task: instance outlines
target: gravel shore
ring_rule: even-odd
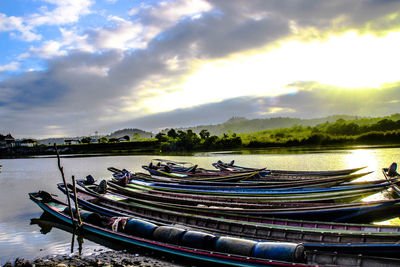
[[[63,255],[43,257],[32,260],[27,260],[18,258],[13,262],[8,262],[2,267],[21,266],[55,266],[59,267],[72,266],[121,266],[158,267],[176,266],[180,267],[187,266],[201,266],[189,261],[185,261],[180,258],[176,259],[172,256],[168,255],[158,255],[157,257],[151,252],[144,254],[133,253],[126,251],[107,251],[105,252],[95,253],[91,255],[80,256],[78,255]]]

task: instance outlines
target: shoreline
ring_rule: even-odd
[[[68,254],[41,257],[31,260],[16,258],[14,262],[10,261],[6,262],[2,267],[22,266],[26,267],[33,266],[56,266],[60,267],[69,266],[116,266],[121,267],[126,266],[151,267],[162,267],[175,266],[179,267],[190,266],[200,266],[200,265],[192,263],[188,265],[184,264],[181,259],[175,259],[168,255],[156,255],[154,251],[136,253],[127,251],[123,251],[109,250],[110,251],[93,252],[92,254],[83,256],[75,254],[67,255]]]
[[[60,157],[65,158],[96,157],[109,156],[133,156],[148,155],[171,156],[191,156],[204,153],[221,154],[247,154],[248,152],[252,152],[252,154],[260,154],[260,152],[267,154],[273,154],[307,153],[312,153],[320,151],[333,150],[367,149],[382,148],[396,148],[400,147],[400,144],[350,144],[346,145],[322,145],[294,146],[282,146],[260,147],[248,147],[244,146],[228,150],[224,149],[218,150],[204,150],[182,151],[162,151],[155,149],[128,150],[110,151],[106,150],[102,151],[83,150],[76,152],[68,153],[68,151],[60,151]],[[53,158],[57,157],[54,149],[49,153],[15,153],[8,154],[0,153],[0,159],[10,159],[33,158]]]

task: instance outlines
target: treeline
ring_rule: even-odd
[[[246,134],[226,133],[220,136],[211,135],[208,130],[203,130],[198,134],[189,129],[185,131],[172,129],[165,133],[161,132],[155,136],[159,142],[161,151],[182,151],[205,150],[214,150],[238,148],[254,148],[303,146],[311,146],[365,144],[373,145],[376,144],[400,144],[400,120],[395,121],[387,119],[383,119],[375,123],[367,125],[360,125],[353,121],[347,121],[340,119],[335,122],[326,122],[313,127],[309,126],[296,126],[288,128],[269,130]]]
[[[386,119],[367,125],[360,125],[353,121],[347,121],[340,119],[333,123],[325,123],[317,125],[313,127],[298,126],[282,129],[270,130],[254,133],[241,135],[244,143],[249,147],[287,146],[322,145],[335,145],[358,144],[400,144],[400,120],[395,121]]]
[[[400,144],[400,129],[395,131],[383,132],[380,131],[367,133],[356,136],[334,136],[329,134],[323,133],[313,133],[307,137],[301,138],[291,138],[276,140],[264,141],[252,140],[244,146],[251,148],[274,147],[283,146],[283,147],[300,146],[309,146],[340,145],[355,145],[360,144],[368,145],[391,144]]]
[[[185,151],[200,150],[217,149],[238,148],[242,146],[242,142],[241,138],[234,133],[230,135],[224,134],[221,136],[212,135],[206,130],[202,130],[199,135],[191,130],[184,131],[180,130],[171,129],[166,133],[158,133],[155,137],[160,143],[160,149],[163,151]]]
[[[319,131],[334,135],[358,135],[374,131],[391,131],[400,129],[400,120],[395,121],[387,119],[383,119],[374,124],[366,125],[360,125],[355,122],[347,122],[344,120],[340,119],[333,123],[326,123],[318,125],[312,128],[314,132]]]

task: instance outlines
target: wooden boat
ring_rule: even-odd
[[[349,183],[372,172],[330,177],[324,177],[317,179],[313,178],[311,179],[291,180],[281,179],[261,180],[257,179],[256,181],[229,182],[219,181],[211,181],[193,180],[172,178],[168,177],[154,176],[141,173],[132,173],[126,170],[121,170],[111,167],[107,169],[114,171],[113,177],[117,180],[127,179],[127,181],[134,179],[149,182],[155,182],[174,183],[191,185],[216,186],[226,187],[227,186],[231,187],[252,188],[271,188],[269,189],[278,188],[304,188],[327,187],[333,186],[345,183]],[[385,180],[381,181],[377,181],[359,182],[356,184],[360,185],[364,184],[381,183]],[[355,185],[353,182],[348,185]]]
[[[253,215],[302,219],[312,219],[318,216],[319,220],[332,221],[374,221],[388,219],[396,217],[400,207],[398,203],[400,200],[383,200],[367,202],[357,202],[342,204],[306,202],[281,202],[273,201],[269,202],[245,201],[237,201],[234,198],[229,201],[216,201],[212,198],[201,198],[188,196],[185,194],[170,196],[172,195],[157,192],[133,191],[129,194],[125,194],[129,198],[136,200],[145,200],[157,202],[163,205],[169,204],[172,209],[183,208],[200,211],[208,210],[217,211],[225,213]],[[124,195],[125,192],[122,187],[117,186],[111,186],[108,190],[118,195]],[[94,188],[98,185],[89,186],[81,181],[79,184],[89,191]]]
[[[398,184],[392,182],[394,178],[395,179],[400,178],[400,174],[398,173],[397,172],[397,162],[396,164],[395,162],[391,164],[389,168],[383,168],[382,171],[384,176],[387,181],[392,183],[393,187],[392,187],[394,191],[397,195],[397,197],[400,197],[400,188]]]
[[[318,217],[320,221],[345,222],[363,222],[368,223],[374,221],[389,219],[396,217],[400,210],[400,200],[385,200],[370,202],[366,202],[343,204],[321,204],[291,203],[282,203],[277,205],[272,202],[257,205],[247,204],[235,205],[235,203],[217,203],[215,202],[210,205],[204,205],[204,203],[189,202],[179,203],[166,203],[161,199],[158,201],[124,197],[124,203],[136,206],[146,205],[150,207],[157,207],[157,208],[198,215],[211,214],[215,216],[223,216],[227,214],[240,216],[245,215],[256,217],[273,217],[311,220]],[[63,184],[59,184],[58,187],[63,191]],[[121,197],[121,194],[113,194],[117,197]]]
[[[399,259],[393,259],[378,257],[372,257],[368,256],[340,254],[332,252],[316,251],[317,250],[310,251],[306,250],[305,253],[307,263],[317,265],[322,267],[327,266],[337,266],[344,263],[347,266],[381,266],[385,264],[384,266],[389,266],[398,264]],[[48,215],[45,212],[41,215],[47,215],[37,219],[31,219],[31,225],[37,225],[42,229],[49,232],[49,229],[56,228],[68,232],[72,234],[75,233],[87,240],[91,241],[115,250],[122,250],[126,249],[126,244],[119,244],[96,234],[91,234],[87,232],[81,233],[76,233],[73,227],[55,218]],[[196,262],[193,262],[193,265],[197,265]],[[134,250],[137,251],[137,245]]]
[[[323,175],[319,176],[315,174],[308,175],[299,173],[299,174],[288,173],[272,174],[264,169],[235,169],[233,168],[229,170],[227,169],[218,171],[199,168],[198,169],[196,164],[189,168],[179,167],[180,162],[169,164],[171,161],[165,160],[168,164],[161,164],[153,165],[152,162],[147,166],[143,164],[142,168],[148,171],[152,176],[161,177],[166,177],[185,180],[193,180],[200,181],[204,180],[219,181],[234,181],[234,177],[230,178],[232,175],[236,176],[241,174],[245,176],[239,181],[277,181],[281,182],[283,181],[306,180],[319,179],[327,177],[336,177],[339,179],[349,175],[350,173],[327,175]],[[246,177],[249,172],[258,172],[256,174]],[[112,171],[115,171],[115,168],[111,168]],[[362,176],[369,173],[367,173],[360,175]]]
[[[356,172],[360,170],[366,168],[364,167],[359,167],[361,168],[346,169],[342,170],[320,171],[301,171],[279,170],[273,170],[269,169],[270,175],[290,175],[299,176],[303,175],[310,176],[331,176],[344,175]],[[219,160],[218,162],[212,164],[214,167],[220,170],[225,171],[246,171],[257,170],[254,168],[244,167],[235,165],[233,160],[229,163],[225,163]]]
[[[147,190],[154,190],[193,194],[203,194],[214,195],[231,196],[274,197],[286,197],[295,196],[301,198],[306,198],[312,196],[328,196],[340,194],[344,196],[348,194],[356,193],[357,192],[361,194],[374,192],[378,192],[390,187],[397,182],[393,183],[387,182],[381,184],[377,184],[357,186],[348,186],[321,188],[291,189],[264,189],[242,188],[237,188],[227,189],[214,187],[204,188],[188,188],[178,184],[170,184],[152,183],[135,180],[131,180],[128,186],[139,188],[143,188]]]
[[[112,196],[102,196],[80,191],[77,193],[79,204],[87,209],[112,216],[135,216],[156,221],[170,224],[175,223],[198,230],[203,230],[214,233],[231,235],[261,240],[277,240],[287,242],[302,242],[307,249],[313,250],[317,248],[323,250],[327,250],[332,246],[337,252],[358,253],[363,249],[363,254],[378,254],[399,257],[390,249],[399,249],[400,232],[398,227],[382,226],[358,224],[344,224],[320,222],[285,220],[277,220],[273,223],[267,218],[249,222],[236,220],[228,218],[223,218],[207,216],[194,216],[181,212],[170,211],[153,207],[148,208],[132,206],[122,200],[112,200]]]
[[[270,196],[229,194],[221,195],[192,193],[184,192],[179,192],[171,190],[160,190],[153,188],[130,183],[126,184],[126,187],[119,187],[117,183],[110,181],[109,185],[113,187],[118,187],[119,190],[125,194],[134,196],[138,192],[147,192],[151,194],[160,194],[169,195],[173,197],[178,196],[182,196],[200,199],[207,199],[212,201],[235,202],[251,202],[258,203],[267,201],[280,202],[345,202],[358,201],[373,194],[380,192],[383,188],[374,188],[352,191],[323,193],[283,195],[283,196],[278,195]]]
[[[220,198],[213,196],[206,196],[186,194],[171,193],[167,192],[151,190],[148,191],[144,190],[136,190],[125,186],[118,183],[120,182],[109,181],[107,185],[110,185],[107,190],[117,193],[132,197],[138,199],[158,201],[169,203],[199,205],[210,206],[219,205],[232,206],[238,208],[243,208],[249,206],[261,207],[262,206],[289,207],[294,207],[299,202],[283,201],[260,201],[245,199],[241,199],[233,197],[231,198]],[[323,202],[319,203],[311,202],[306,202],[302,201],[302,206],[310,206],[325,205],[331,202]],[[80,181],[79,184],[87,190],[89,183]]]
[[[125,181],[128,183],[132,180],[140,181],[155,184],[161,186],[171,187],[176,185],[180,188],[197,189],[220,189],[225,190],[248,189],[298,189],[335,187],[362,186],[377,184],[381,184],[388,181],[384,179],[378,180],[356,182],[350,183],[366,174],[356,174],[354,175],[349,175],[342,177],[330,177],[318,179],[293,181],[291,182],[284,181],[264,182],[234,182],[230,183],[224,182],[198,181],[187,181],[179,179],[148,178],[139,175],[135,175]],[[392,179],[391,182],[395,182],[399,179]],[[124,182],[120,179],[114,179],[117,181]]]
[[[194,173],[178,172],[174,172],[169,170],[167,171],[163,169],[156,168],[152,168],[148,166],[141,166],[146,170],[152,175],[156,176],[176,178],[182,178],[190,180],[218,181],[243,181],[252,178],[260,178],[260,171],[232,172],[212,172],[214,173],[206,172]]]
[[[304,247],[300,244],[292,243],[265,242],[250,240],[232,237],[215,235],[204,232],[195,231],[174,226],[157,225],[149,222],[134,218],[126,217],[113,217],[101,216],[96,213],[82,211],[81,216],[84,220],[81,228],[83,231],[130,245],[138,246],[198,260],[221,264],[240,266],[311,266],[304,263],[305,259]],[[72,219],[67,214],[67,208],[65,204],[53,198],[48,194],[44,198],[42,192],[28,194],[30,199],[46,212],[51,215],[67,224],[72,225]]]
[[[198,166],[190,162],[176,161],[165,159],[152,159],[149,165],[150,169],[153,165],[153,167],[161,169],[169,169],[173,171],[182,172],[195,172]]]

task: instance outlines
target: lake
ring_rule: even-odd
[[[235,161],[237,165],[259,168],[302,170],[328,170],[343,169],[367,166],[366,170],[375,172],[362,179],[369,180],[383,178],[380,168],[387,167],[393,162],[400,161],[400,148],[355,148],[351,149],[319,150],[262,150],[210,153],[197,153],[192,156],[166,156],[154,155],[77,157],[64,157],[60,160],[69,183],[73,174],[77,178],[83,178],[90,174],[98,180],[109,178],[111,174],[106,168],[111,166],[121,169],[125,168],[131,171],[144,171],[140,166],[148,165],[153,158],[160,158],[191,162],[204,168],[213,169],[211,163],[221,160],[225,162]],[[28,199],[28,193],[33,191],[44,190],[57,195],[62,201],[66,199],[62,193],[57,190],[56,184],[62,181],[56,158],[29,158],[25,159],[1,159],[0,163],[3,167],[0,174],[0,266],[9,261],[13,261],[18,257],[28,259],[49,255],[64,254],[69,254],[71,246],[71,234],[55,228],[46,234],[42,234],[39,226],[30,224],[31,218],[39,218],[42,213],[41,209]],[[84,239],[82,254],[90,254],[95,251],[108,249],[98,244]]]

